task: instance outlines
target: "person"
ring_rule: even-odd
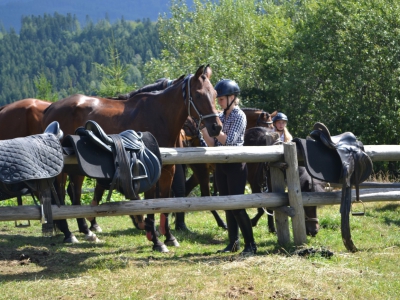
[[[217,93],[217,100],[220,106],[224,110],[219,115],[223,127],[220,133],[217,137],[210,137],[205,127],[201,131],[204,139],[208,146],[243,146],[245,129],[247,124],[246,115],[238,106],[239,102],[238,96],[240,91],[238,84],[234,81],[229,79],[222,79],[214,86]],[[223,249],[218,251],[219,253],[232,252],[237,252],[240,248],[239,233],[239,227],[243,236],[245,244],[241,254],[256,254],[257,248],[254,239],[252,225],[249,217],[245,209],[240,209],[236,210],[229,210],[225,211],[228,231],[229,244]],[[247,176],[247,165],[244,163],[222,163],[216,165],[215,177],[219,195],[223,196],[244,194]]]
[[[291,134],[289,132],[287,128],[288,119],[286,115],[280,112],[278,112],[276,116],[272,118],[274,129],[274,131],[279,133],[281,141],[284,142],[290,142],[293,138]]]

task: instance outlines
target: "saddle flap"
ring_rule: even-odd
[[[79,169],[81,174],[96,179],[109,179],[111,180],[115,172],[114,160],[112,152],[106,150],[102,147],[97,146],[90,137],[77,135],[67,135],[61,144],[68,155],[76,154],[74,155],[77,157]]]
[[[321,142],[311,139],[306,139],[294,138],[293,140],[296,144],[302,155],[304,160],[304,165],[308,173],[314,178],[324,181],[334,183],[341,183],[342,166],[342,162],[339,155],[336,150],[327,147]]]

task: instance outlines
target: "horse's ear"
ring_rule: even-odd
[[[274,117],[277,115],[278,111],[275,111],[269,116]]]
[[[203,65],[201,66],[200,66],[196,72],[195,76],[197,80],[198,79],[199,79],[202,74],[203,76],[204,69],[204,65]]]
[[[203,73],[210,81],[212,74],[212,70],[209,64],[208,63],[204,69]]]

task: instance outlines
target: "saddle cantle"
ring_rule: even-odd
[[[364,147],[361,141],[356,138],[354,134],[350,132],[346,132],[336,136],[332,136],[326,126],[321,123],[316,123],[312,131],[307,139],[303,139],[297,138],[293,139],[300,151],[304,159],[304,164],[311,177],[328,182],[342,184],[342,194],[340,211],[342,215],[342,238],[347,249],[353,252],[358,251],[351,239],[349,227],[349,213],[351,209],[351,186],[354,185],[356,189],[356,200],[359,201],[359,184],[366,180],[371,174],[373,167],[371,159],[364,151]]]
[[[115,189],[124,194],[127,199],[138,199],[138,194],[146,191],[153,187],[160,177],[162,161],[157,141],[151,133],[147,132],[136,132],[133,130],[127,130],[117,134],[107,135],[103,130],[96,122],[89,120],[84,127],[80,127],[75,131],[75,135],[70,135],[66,136],[62,144],[65,152],[70,155],[75,154],[78,161],[78,170],[74,169],[63,169],[68,173],[74,173],[84,175],[96,179],[99,184],[110,191],[108,195],[107,200],[111,197],[111,190]]]
[[[63,153],[59,138],[62,137],[62,133],[57,122],[52,122],[46,129],[43,134],[34,135],[30,136],[0,141],[0,200],[3,200],[29,194],[37,193],[40,201],[42,229],[44,235],[51,235],[53,230],[53,224],[51,206],[51,201],[56,202],[59,206],[59,201],[54,189],[53,182],[55,177],[60,174],[63,168]]]

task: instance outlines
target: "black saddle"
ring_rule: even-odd
[[[128,199],[139,199],[138,194],[146,191],[153,187],[160,177],[161,173],[162,160],[157,141],[151,133],[147,132],[136,132],[133,130],[127,130],[117,134],[107,135],[103,130],[96,122],[89,120],[84,127],[80,127],[75,131],[75,135],[66,136],[62,144],[67,155],[75,154],[77,157],[79,170],[77,172],[72,170],[66,170],[67,173],[78,173],[96,179],[99,184],[110,191],[107,200],[109,200],[112,190],[116,189],[123,194]]]
[[[359,201],[359,184],[366,180],[372,173],[373,167],[371,159],[364,151],[364,147],[361,141],[356,138],[354,134],[350,132],[346,132],[336,136],[332,136],[326,126],[321,123],[316,123],[312,131],[307,139],[303,139],[297,138],[293,139],[303,156],[306,169],[313,178],[328,182],[342,184],[342,197],[340,210],[342,215],[342,238],[347,249],[354,252],[358,250],[351,240],[349,225],[349,213],[351,209],[351,186],[354,185],[356,189],[356,201]]]
[[[55,177],[60,174],[63,168],[63,154],[61,145],[59,139],[63,134],[59,126],[58,122],[52,122],[46,129],[43,134],[34,135],[30,136],[0,141],[0,200],[4,200],[29,194],[37,193],[41,205],[41,221],[43,225],[43,233],[51,236],[53,229],[51,202],[56,202],[59,206],[59,201],[54,189],[53,182]]]

